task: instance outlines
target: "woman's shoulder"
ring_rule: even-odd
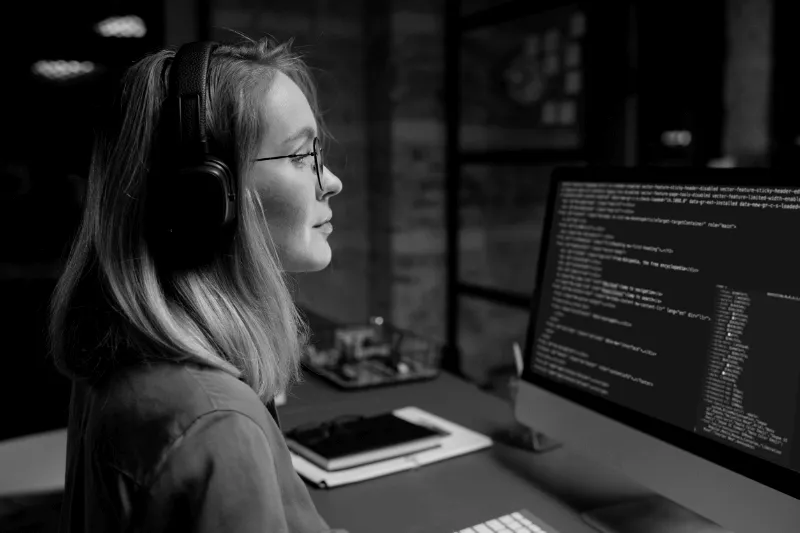
[[[260,427],[271,441],[276,434],[276,429],[264,404],[250,387],[235,377],[223,371],[191,364],[159,362],[134,365],[117,371],[106,381],[93,409],[95,424],[92,432],[100,445],[97,450],[106,450],[96,459],[113,464],[116,469],[125,471],[135,480],[140,481],[148,477],[149,472],[182,437],[209,418],[227,412],[240,414],[250,419]]]
[[[126,408],[143,408],[159,411],[165,410],[192,419],[212,411],[227,410],[242,410],[249,413],[254,408],[258,411],[263,410],[264,406],[256,393],[247,384],[225,371],[195,363],[163,361],[145,361],[118,369],[108,382],[110,395],[117,397],[120,404]]]
[[[120,412],[113,414],[118,415],[128,412],[138,418],[171,419],[177,430],[182,431],[201,416],[217,411],[238,411],[256,421],[268,414],[260,398],[247,384],[225,371],[192,363],[156,362],[147,362],[120,369],[109,382],[107,394],[108,403],[113,403]]]

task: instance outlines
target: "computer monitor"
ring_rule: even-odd
[[[764,169],[621,168],[557,168],[552,177],[525,353],[526,362],[514,409],[518,420],[591,458],[614,467],[682,510],[687,509],[733,532],[800,533],[800,269],[800,176]]]

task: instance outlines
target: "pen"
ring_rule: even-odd
[[[521,349],[518,343],[514,342],[512,346],[516,369],[517,377],[521,377],[523,370],[523,359]]]

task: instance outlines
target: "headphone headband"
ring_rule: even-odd
[[[169,91],[170,95],[176,100],[176,144],[180,152],[180,160],[187,162],[196,161],[208,153],[208,148],[206,135],[207,87],[207,75],[210,56],[217,44],[213,42],[202,41],[185,44],[177,52],[172,62]]]

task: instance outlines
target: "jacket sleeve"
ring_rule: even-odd
[[[288,533],[289,529],[273,454],[266,436],[257,423],[241,413],[230,411],[209,413],[197,420],[172,448],[165,458],[150,487],[143,515],[136,525],[135,530],[160,532],[173,531],[204,533],[231,531],[242,533]],[[307,511],[314,516],[304,517],[309,530],[325,531],[327,527],[312,505]]]

